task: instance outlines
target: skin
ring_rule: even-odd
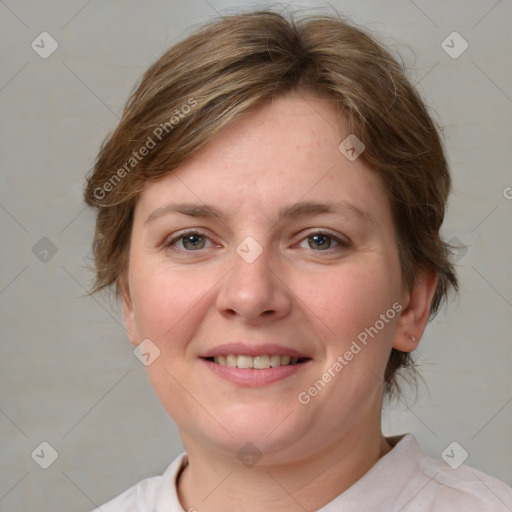
[[[178,425],[190,461],[179,482],[179,498],[185,510],[192,506],[202,511],[317,510],[362,477],[391,447],[381,433],[382,382],[391,347],[407,352],[416,349],[425,327],[437,277],[422,272],[411,291],[404,285],[389,203],[380,177],[360,158],[350,162],[337,148],[348,134],[328,101],[296,93],[265,102],[227,127],[174,173],[145,187],[136,204],[129,259],[129,268],[123,288],[123,309],[128,335],[135,346],[148,337],[160,349],[160,356],[147,367],[149,379],[163,406]],[[274,343],[306,352],[312,360],[297,373],[280,381],[252,388],[228,382],[209,370],[198,356],[219,345],[238,341],[253,344]],[[298,393],[308,390],[349,347],[358,334],[374,324],[396,302],[403,308],[306,406],[297,401]],[[360,216],[345,208],[339,213],[315,213],[279,219],[280,209],[302,201],[337,205],[349,203],[366,214]],[[151,213],[171,203],[206,204],[222,212],[222,219],[166,212],[146,222]],[[255,262],[247,263],[235,250],[248,235],[254,238],[263,250]],[[253,443],[263,455],[254,467],[245,467],[236,455],[247,442]],[[188,230],[199,230],[205,235],[188,242],[180,237]],[[334,238],[310,238],[323,229]]]

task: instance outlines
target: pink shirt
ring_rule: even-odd
[[[415,437],[411,433],[393,438],[388,438],[391,444],[398,441],[392,450],[378,461],[365,475],[318,512],[459,512],[512,512],[512,488],[498,480],[464,464],[453,470],[446,462],[429,458],[424,455]],[[163,475],[146,479],[136,485],[93,512],[185,512],[178,501],[176,487],[176,478],[186,459],[185,453],[172,462]]]

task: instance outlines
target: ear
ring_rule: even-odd
[[[139,338],[136,326],[135,318],[132,301],[128,285],[126,281],[122,279],[119,284],[119,287],[122,304],[124,322],[127,334],[130,341],[132,345],[137,346],[139,345]]]
[[[423,270],[418,273],[412,290],[406,290],[403,295],[401,303],[403,307],[395,334],[395,338],[393,344],[393,348],[403,352],[410,352],[416,349],[425,330],[429,317],[432,300],[436,289],[438,278],[437,273],[427,270]]]

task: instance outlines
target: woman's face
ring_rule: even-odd
[[[270,457],[291,459],[332,446],[356,431],[379,428],[383,375],[392,346],[405,342],[404,312],[410,297],[403,284],[390,208],[382,183],[360,157],[351,162],[337,147],[348,134],[339,130],[339,119],[326,101],[309,96],[288,95],[265,104],[231,124],[182,167],[162,180],[147,185],[136,205],[131,242],[128,278],[129,291],[124,300],[125,321],[133,345],[145,341],[148,376],[163,406],[180,427],[185,444],[194,442],[233,457],[248,441]]]

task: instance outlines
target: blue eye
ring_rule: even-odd
[[[310,249],[316,252],[346,248],[350,247],[350,243],[340,239],[327,232],[318,231],[312,233],[300,242],[299,246],[306,249]],[[207,249],[212,246],[212,242],[203,232],[190,231],[179,235],[167,243],[167,247],[174,247],[179,250],[188,252],[199,251],[203,249]]]
[[[335,249],[346,248],[350,247],[350,243],[346,241],[340,239],[327,232],[317,231],[319,232],[314,232],[300,242],[300,246],[303,248],[311,249],[317,252],[322,251],[326,251],[331,249]],[[307,246],[303,245],[307,241]]]
[[[177,248],[187,251],[195,251],[206,248],[208,242],[210,242],[208,238],[202,233],[193,231],[195,232],[187,232],[180,235],[169,242],[166,246],[177,246]]]
[[[309,237],[308,238],[308,244],[311,249],[326,250],[332,248],[333,243],[336,244],[336,241],[331,237],[325,234],[319,233],[321,234],[315,234]]]
[[[198,234],[188,234],[179,238],[182,240],[183,246],[185,248],[188,250],[195,250],[204,248],[206,243],[206,239],[202,235]]]

